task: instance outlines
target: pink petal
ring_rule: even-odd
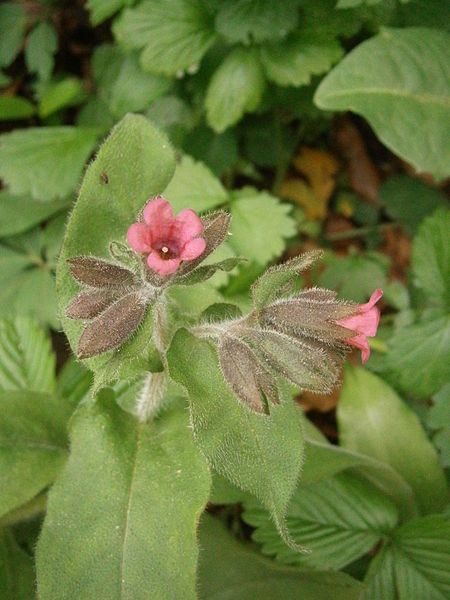
[[[165,276],[175,273],[178,268],[180,264],[181,260],[180,258],[166,259],[161,258],[157,252],[152,252],[147,258],[147,263],[150,268],[161,275]]]
[[[180,254],[180,258],[183,260],[191,260],[195,259],[201,255],[205,249],[206,245],[206,241],[202,238],[197,238],[189,241],[185,244]]]
[[[361,350],[361,356],[362,364],[365,364],[368,360],[370,356],[370,348],[366,337],[362,334],[346,340],[346,343],[355,347]]]
[[[375,307],[374,307],[365,312],[360,312],[354,315],[340,319],[336,321],[339,325],[371,337],[375,336],[376,334],[380,318],[380,311]]]
[[[151,235],[149,229],[147,225],[143,223],[135,223],[130,226],[127,233],[127,239],[128,243],[133,250],[137,252],[151,252]]]
[[[359,310],[360,312],[364,312],[368,311],[380,300],[383,295],[383,291],[379,288],[377,288],[372,294],[368,302],[359,306]]]
[[[179,213],[175,219],[177,229],[177,233],[181,241],[185,242],[198,236],[202,233],[204,228],[201,220],[193,210],[189,209],[184,209]]]
[[[148,202],[143,211],[144,219],[146,222],[153,225],[157,225],[161,223],[165,224],[170,221],[174,218],[173,213],[172,207],[168,201],[162,197],[158,196]]]

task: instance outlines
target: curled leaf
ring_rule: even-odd
[[[201,255],[197,259],[184,263],[183,267],[180,271],[180,275],[183,275],[193,270],[211,254],[225,239],[227,235],[231,218],[230,214],[222,211],[220,211],[202,218],[204,229],[202,236],[205,240],[206,244],[205,249]]]
[[[72,276],[81,283],[96,288],[125,287],[135,284],[136,280],[134,274],[130,270],[97,258],[86,256],[78,256],[68,260],[69,270]]]
[[[73,319],[91,319],[97,316],[112,304],[117,298],[117,293],[111,291],[106,289],[101,289],[97,290],[93,290],[80,292],[69,304],[65,311],[66,316]]]
[[[146,307],[139,292],[133,292],[127,294],[119,299],[94,320],[87,325],[80,338],[78,346],[78,358],[83,359],[117,348],[123,344],[136,330],[140,324],[144,316]]]
[[[242,403],[256,412],[263,413],[268,413],[268,403],[278,404],[279,400],[277,387],[275,379],[264,367],[255,355],[253,351],[245,342],[233,337],[224,337],[219,344],[219,359],[222,372],[228,384]]]

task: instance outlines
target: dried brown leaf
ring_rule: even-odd
[[[80,338],[78,348],[78,358],[84,359],[119,347],[134,333],[140,324],[144,316],[146,307],[139,292],[133,292],[125,295],[113,304],[94,320],[87,325]]]

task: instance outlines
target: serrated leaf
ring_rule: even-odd
[[[35,113],[35,108],[33,104],[24,98],[17,96],[10,97],[8,96],[0,96],[0,121],[27,119]]]
[[[205,211],[216,207],[227,202],[228,196],[227,192],[221,183],[204,163],[195,161],[190,157],[185,155],[177,165],[174,176],[165,190],[164,194],[173,206],[175,213],[185,208],[190,208],[197,212]]]
[[[450,307],[450,210],[442,208],[426,219],[421,226],[414,240],[412,262],[415,284],[425,292],[431,304],[436,304],[446,308]]]
[[[423,513],[428,513],[441,510],[444,506],[447,487],[444,474],[439,464],[437,453],[429,441],[416,415],[397,395],[392,388],[377,376],[362,369],[347,367],[337,413],[341,446],[368,455],[389,464],[402,475],[414,490],[418,505]]]
[[[55,376],[56,358],[52,348],[50,338],[46,333],[33,319],[26,317],[17,317],[13,319],[0,319],[0,390],[26,390],[47,393],[53,393],[55,389]]]
[[[182,328],[176,333],[168,354],[169,369],[171,377],[186,388],[189,398],[192,425],[196,442],[214,469],[239,487],[257,496],[270,512],[285,540],[289,543],[289,535],[285,528],[284,515],[298,478],[301,466],[303,444],[297,408],[291,399],[285,397],[281,404],[272,409],[270,416],[257,414],[242,406],[228,388],[219,367],[216,350],[207,342],[197,339]],[[192,355],[197,360],[191,361]]]
[[[405,326],[396,331],[389,341],[389,350],[386,356],[386,368],[394,377],[395,385],[400,389],[416,397],[426,399],[441,388],[449,380],[450,374],[450,316],[445,316],[428,321],[424,321]]]
[[[200,530],[200,546],[199,583],[201,600],[248,600],[256,598],[262,600],[329,600],[331,589],[334,600],[358,600],[363,589],[361,584],[346,574],[327,571],[300,570],[278,565],[255,552],[250,546],[242,542],[238,542],[219,520],[205,513],[202,519]]]
[[[42,203],[34,200],[28,196],[16,196],[11,194],[6,190],[0,190],[0,237],[11,236],[25,231],[50,217],[56,213],[61,212],[70,206],[70,200],[65,199]]]
[[[239,197],[231,204],[232,219],[230,245],[235,249],[236,253],[263,265],[281,254],[285,247],[285,239],[294,235],[296,231],[294,220],[289,215],[291,208],[288,204],[283,204],[266,192],[261,192],[248,188],[239,193]]]
[[[195,598],[195,574],[197,551],[196,529],[199,517],[208,499],[210,480],[209,472],[204,459],[193,443],[185,411],[178,407],[165,412],[159,419],[151,423],[141,423],[121,410],[112,398],[106,395],[89,406],[80,407],[74,418],[71,435],[72,452],[66,468],[49,495],[48,510],[37,549],[38,590],[41,600],[91,600],[95,597],[113,599],[145,600],[150,595],[155,598]]]
[[[90,12],[90,21],[95,27],[113,15],[123,7],[132,5],[134,0],[88,0],[87,7]]]
[[[258,54],[256,50],[237,47],[230,52],[215,72],[210,80],[206,94],[205,105],[208,123],[216,133],[221,133],[239,121],[245,113],[254,112],[260,104],[265,87],[265,78]]]
[[[445,600],[450,592],[450,576],[447,566],[450,559],[450,528],[449,521],[442,515],[431,515],[420,519],[412,520],[404,525],[395,532],[393,542],[382,550],[372,563],[365,580],[368,589],[362,595],[363,600],[410,600],[414,598],[426,598],[432,600]]]
[[[24,6],[11,2],[5,2],[0,7],[0,67],[6,67],[11,64],[19,52],[25,32],[26,22],[26,15]]]
[[[299,485],[290,503],[287,515],[288,526],[296,542],[305,545],[311,552],[305,556],[293,552],[284,544],[270,520],[268,513],[257,503],[246,500],[243,517],[245,521],[256,529],[251,537],[262,545],[263,553],[277,558],[281,563],[325,569],[341,569],[364,555],[393,530],[398,520],[398,514],[395,505],[368,482],[348,473],[344,473],[311,485]]]
[[[0,532],[0,597],[4,600],[29,600],[35,596],[35,581],[33,565],[30,556],[18,545],[11,532],[5,529]]]
[[[65,239],[58,264],[57,285],[61,314],[79,290],[78,283],[71,277],[66,260],[77,256],[93,256],[109,260],[109,246],[112,241],[125,242],[127,229],[136,220],[145,202],[164,190],[174,171],[174,155],[166,137],[155,129],[146,118],[136,115],[127,115],[114,129],[87,170],[77,202],[69,220]],[[155,357],[155,348],[151,342],[152,314],[148,313],[137,333],[117,351],[85,362],[96,374],[96,386],[122,378],[131,377],[149,369],[150,363]],[[63,317],[63,326],[72,347],[76,351],[83,326],[80,322]]]
[[[58,38],[55,29],[51,23],[47,22],[40,22],[34,28],[28,37],[27,44],[25,51],[25,61],[29,72],[37,74],[40,80],[47,81],[50,77],[53,69],[54,61],[54,55],[56,52],[58,44]]]
[[[450,121],[450,71],[450,36],[443,31],[420,28],[411,28],[400,30],[392,29],[384,30],[377,36],[359,45],[323,80],[316,93],[315,101],[319,108],[335,110],[351,110],[365,117],[369,122],[382,142],[391,150],[412,164],[417,170],[431,172],[438,180],[450,174],[450,152],[447,141],[450,136],[450,129],[447,125]],[[413,122],[417,127],[410,127]]]
[[[214,41],[215,35],[208,10],[202,2],[192,2],[188,0],[145,0],[136,7],[125,9],[114,25],[114,33],[118,41],[126,47],[131,48],[144,48],[141,57],[141,64],[146,71],[171,76],[192,66],[197,64]]]
[[[18,130],[0,135],[0,175],[12,194],[19,195],[31,194],[36,200],[50,201],[60,198],[65,198],[73,192],[77,185],[85,163],[94,149],[97,142],[97,134],[94,130],[65,126],[63,127],[43,127]]]
[[[1,391],[0,396],[0,408],[2,417],[0,421],[0,515],[2,516],[28,501],[53,481],[67,458],[65,424],[70,415],[70,409],[59,399],[51,396],[25,391]]]
[[[220,4],[215,20],[215,26],[219,34],[225,38],[228,42],[248,44],[283,38],[291,31],[297,27],[299,19],[298,2],[289,0],[279,4],[275,4],[270,0],[232,0]]]
[[[261,50],[261,58],[267,77],[278,85],[285,86],[300,86],[309,84],[313,76],[325,73],[342,57],[344,52],[338,41],[331,39],[321,39],[314,35],[296,34],[286,40],[277,44],[263,46]]]
[[[50,82],[44,86],[40,95],[38,112],[40,117],[44,119],[62,109],[79,104],[84,99],[84,92],[81,80],[75,77],[66,77],[58,82]]]

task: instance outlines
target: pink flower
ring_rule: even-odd
[[[147,254],[147,264],[154,271],[161,275],[166,276],[175,273],[182,261],[194,260],[204,252],[206,244],[205,240],[199,236],[203,233],[204,228],[201,220],[193,210],[189,209],[182,210],[175,218],[170,203],[162,197],[158,196],[148,202],[143,211],[144,222],[135,223],[129,227],[127,235],[128,243],[135,252]]]
[[[376,335],[380,317],[380,310],[374,305],[379,301],[383,294],[382,289],[376,289],[371,296],[369,301],[365,304],[358,305],[354,315],[337,320],[336,323],[355,332],[355,335],[345,340],[347,344],[357,347],[361,350],[361,358],[363,364],[368,361],[370,354],[370,348],[368,342],[367,337],[372,337]]]

